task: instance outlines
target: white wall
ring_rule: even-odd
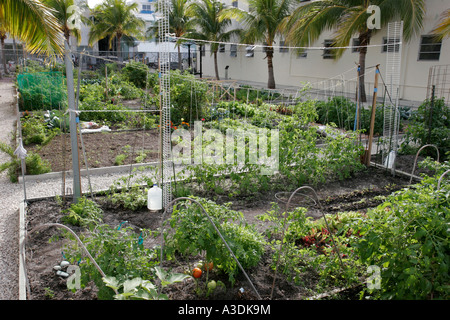
[[[439,61],[419,61],[418,58],[421,36],[429,33],[437,24],[441,14],[450,7],[448,0],[426,0],[427,10],[423,28],[420,33],[402,46],[402,54],[400,99],[416,101],[423,101],[426,97],[429,68],[435,65],[443,65],[450,64],[450,39],[444,39],[442,43],[441,52]],[[278,87],[285,86],[301,86],[304,81],[316,82],[336,76],[355,67],[359,59],[359,53],[352,53],[349,48],[339,60],[322,59],[323,50],[308,50],[307,58],[298,58],[293,49],[286,53],[280,53],[276,48],[273,61],[275,80]],[[245,46],[238,46],[238,52],[237,57],[230,57],[230,45],[226,45],[226,52],[218,54],[219,73],[222,79],[225,74],[225,67],[229,64],[228,79],[256,82],[267,84],[268,73],[267,68],[267,61],[261,47],[256,48],[253,58],[245,57]],[[381,53],[381,47],[372,47],[367,50],[366,67],[380,64],[381,75],[385,73],[386,53]],[[203,72],[205,76],[214,76],[214,62],[207,45],[207,51],[203,61]],[[381,45],[383,38],[387,36],[387,27],[376,33],[371,40],[371,45]],[[310,46],[321,47],[325,39],[331,39],[333,32],[323,33],[318,41]],[[356,70],[353,76],[349,73],[345,74],[346,80],[356,77]],[[373,82],[373,74],[366,76],[366,81]],[[239,0],[239,8],[246,8],[246,4]],[[232,2],[228,0],[224,3]]]

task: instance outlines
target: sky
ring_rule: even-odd
[[[96,5],[104,1],[105,0],[87,0],[89,7],[92,8]]]

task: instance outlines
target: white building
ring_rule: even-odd
[[[449,0],[426,0],[426,15],[420,35],[414,37],[407,43],[403,43],[401,53],[400,99],[420,102],[426,99],[430,67],[438,65],[450,65],[450,39],[444,39],[441,44],[431,46],[426,44],[430,41],[429,33],[437,25],[442,13],[450,7]],[[275,48],[273,61],[275,81],[278,89],[285,86],[300,87],[304,82],[317,83],[338,76],[344,76],[348,79],[353,79],[357,76],[356,70],[352,72],[359,60],[356,50],[348,49],[339,60],[327,59],[323,50],[307,50],[305,54],[299,55],[292,49]],[[222,80],[227,73],[228,79],[248,81],[266,87],[268,78],[267,63],[262,47],[256,47],[252,52],[247,50],[246,46],[230,44],[226,44],[218,53],[219,73]],[[386,41],[387,27],[378,31],[372,38],[370,44],[379,46],[368,48],[366,63],[367,68],[379,64],[382,76],[385,72],[386,58],[385,47],[381,46]],[[203,57],[203,72],[205,76],[215,77],[213,57],[209,53],[209,48],[207,44],[206,53]],[[334,31],[323,33],[320,37],[311,47],[323,47],[326,40],[332,39]],[[226,4],[236,6],[247,11],[248,5],[245,0],[222,0]],[[366,75],[366,82],[368,87],[373,86],[374,76]],[[278,39],[276,46],[282,45],[282,39]]]

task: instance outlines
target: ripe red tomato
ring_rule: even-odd
[[[205,263],[203,267],[205,271],[207,270],[211,271],[213,268],[213,262],[208,263],[210,264]]]
[[[192,274],[194,278],[200,278],[202,274],[202,273],[201,269],[196,267],[195,269],[194,267]]]

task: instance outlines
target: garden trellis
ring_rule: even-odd
[[[397,153],[399,137],[399,124],[400,118],[399,109],[401,65],[401,59],[403,32],[403,21],[398,22],[392,22],[388,24],[388,31],[386,59],[386,84],[389,94],[389,99],[387,103],[384,107],[384,116],[383,139],[386,141],[382,148],[382,163],[389,168],[395,173],[395,161]],[[400,44],[395,43],[400,42]]]

